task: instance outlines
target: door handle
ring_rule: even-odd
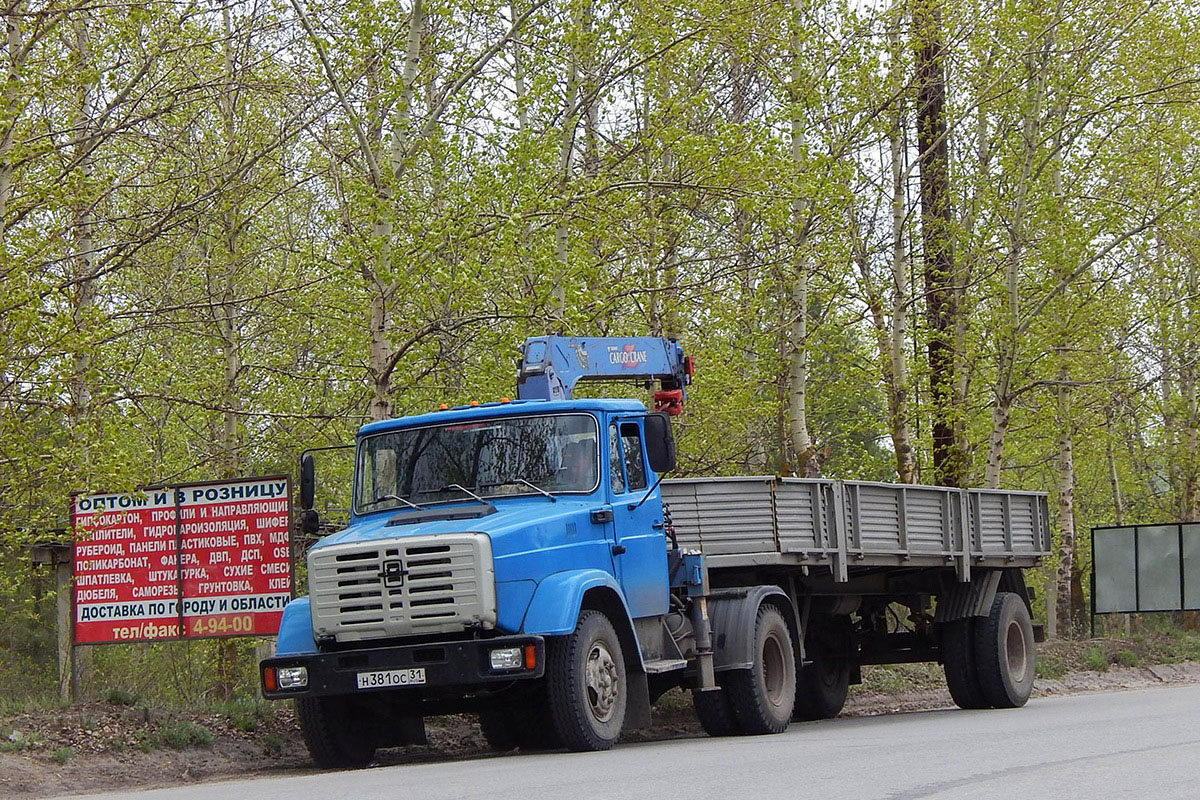
[[[613,545],[611,549],[612,556],[617,556],[625,554],[627,551],[626,547],[622,545]]]
[[[656,530],[660,530],[664,528],[664,523],[661,521],[656,521],[652,524],[652,528]]]

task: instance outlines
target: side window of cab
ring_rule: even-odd
[[[611,491],[615,494],[621,494],[626,492],[626,487],[621,452],[621,444],[616,423],[611,423],[609,427],[609,459]]]
[[[634,422],[623,422],[620,427],[621,446],[626,477],[629,492],[646,488],[647,481],[640,426]]]

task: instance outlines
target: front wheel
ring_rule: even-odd
[[[373,716],[362,709],[352,707],[350,699],[343,697],[324,697],[320,698],[298,698],[294,701],[296,716],[307,748],[315,763],[322,768],[354,768],[368,766],[379,744]]]
[[[622,731],[628,699],[626,667],[620,643],[612,624],[602,612],[586,609],[580,614],[575,630],[569,635],[548,639],[546,681],[554,730],[565,746],[574,751],[598,751],[613,748]]]

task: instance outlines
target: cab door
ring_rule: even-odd
[[[662,502],[657,498],[645,499],[657,477],[648,469],[644,441],[642,416],[620,416],[610,420],[608,436],[609,484],[614,530],[614,561],[618,578],[634,618],[665,614],[668,609],[667,553],[663,523]]]

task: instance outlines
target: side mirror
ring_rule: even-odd
[[[310,453],[306,453],[301,456],[300,463],[300,474],[299,489],[301,510],[312,510],[314,506],[315,480],[315,470],[313,457]]]
[[[299,527],[302,532],[308,534],[318,533],[320,528],[320,520],[318,512],[314,511],[315,477],[315,469],[313,456],[309,453],[301,455],[300,464],[300,501],[301,511],[299,517]]]
[[[320,530],[320,518],[318,512],[312,509],[305,509],[300,512],[299,518],[301,532],[308,534],[317,534]]]
[[[673,470],[676,465],[676,452],[673,434],[667,414],[663,413],[651,413],[646,416],[644,425],[645,435],[645,442],[648,464],[655,473],[662,474]]]

